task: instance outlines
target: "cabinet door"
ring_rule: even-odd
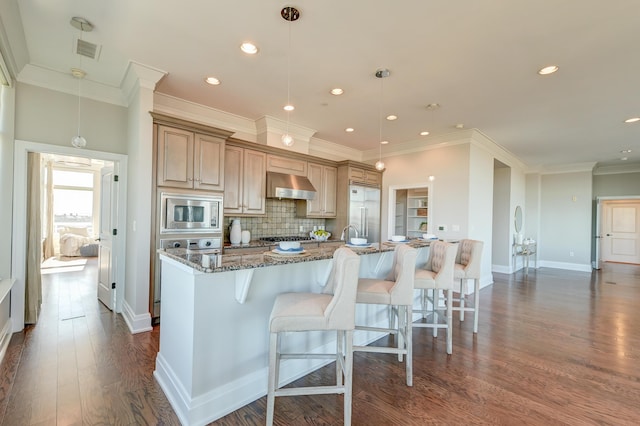
[[[225,146],[224,179],[225,186],[224,193],[224,199],[223,204],[225,213],[242,213],[242,200],[243,195],[242,190],[243,178],[242,174],[243,166],[243,149],[232,146]]]
[[[317,217],[322,216],[322,212],[324,201],[323,197],[324,191],[323,166],[318,164],[308,163],[308,170],[307,177],[316,190],[316,194],[313,200],[306,200],[306,215],[311,217],[312,216]]]
[[[337,168],[328,166],[325,166],[323,176],[323,199],[324,197],[323,214],[326,217],[336,217],[336,203],[337,181]]]
[[[307,161],[277,156],[271,154],[267,154],[267,161],[266,170],[270,172],[275,172],[303,176],[307,176]]]
[[[244,150],[243,171],[243,213],[248,214],[264,214],[266,210],[265,208],[266,200],[266,154],[262,152],[250,150]]]
[[[225,143],[224,139],[211,136],[195,134],[194,157],[194,189],[213,190],[220,191],[224,189],[224,163]]]
[[[364,173],[364,177],[365,183],[372,185],[381,185],[382,181],[382,177],[381,173],[365,170]]]
[[[181,188],[193,188],[193,166],[194,144],[194,133],[161,125],[158,129],[157,164],[157,185]]]

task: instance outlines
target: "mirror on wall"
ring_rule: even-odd
[[[521,206],[517,205],[515,209],[514,220],[515,231],[517,235],[521,232],[522,228],[523,216]]]

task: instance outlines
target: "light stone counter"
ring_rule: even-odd
[[[307,251],[308,255],[279,257],[266,254],[240,255],[226,254],[221,256],[220,266],[203,268],[201,255],[187,253],[178,249],[160,251],[162,300],[159,350],[154,375],[181,421],[185,425],[205,425],[265,395],[267,390],[269,318],[274,301],[278,294],[289,292],[320,292],[326,283],[330,270],[333,253],[340,244],[324,244]],[[391,269],[394,245],[384,243],[380,248],[354,249],[360,256],[360,277],[385,277]],[[283,345],[289,350],[311,350],[319,352],[335,350],[335,333],[287,334]],[[325,360],[287,360],[281,365],[281,383],[288,383],[326,364]],[[387,307],[371,305],[357,305],[356,310],[357,324],[382,325],[388,321]],[[354,345],[365,345],[382,337],[379,333],[359,331],[354,334]],[[426,263],[429,241],[415,241],[410,244],[419,247],[417,267]]]

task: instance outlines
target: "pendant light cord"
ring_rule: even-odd
[[[382,121],[383,99],[383,85],[384,77],[380,78],[381,83],[380,84],[380,93],[379,114],[379,161],[381,161],[381,157],[382,137]]]
[[[291,22],[292,24],[291,17],[288,21],[288,39],[287,62],[287,106],[291,106],[290,99],[290,77],[291,55]],[[290,111],[291,110],[287,109],[287,128],[286,132],[289,134]]]
[[[79,57],[79,69],[80,73],[77,78],[78,78],[78,115],[77,132],[77,136],[80,136],[81,108],[81,79],[83,78],[82,71],[83,73],[82,66],[82,55],[77,52],[77,45],[76,47],[76,53]],[[78,43],[82,43],[82,30],[80,30],[80,34]]]

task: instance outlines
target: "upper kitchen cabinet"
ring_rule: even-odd
[[[324,218],[336,217],[336,196],[337,174],[337,168],[330,166],[319,164],[309,162],[307,177],[316,190],[316,195],[314,199],[305,201],[301,200],[297,200],[297,216]]]
[[[349,166],[348,171],[349,182],[355,184],[361,184],[373,186],[381,186],[382,182],[382,173],[357,167]]]
[[[271,154],[267,154],[267,166],[266,170],[269,172],[273,172],[303,176],[307,176],[308,165],[307,161],[295,158],[289,158]]]
[[[183,129],[159,124],[157,134],[157,186],[214,191],[224,191],[224,174],[223,170],[225,149],[225,138],[216,136],[197,133]]]
[[[225,150],[224,177],[225,184],[224,199],[224,214],[265,215],[266,193],[266,153],[230,145],[226,145]]]

